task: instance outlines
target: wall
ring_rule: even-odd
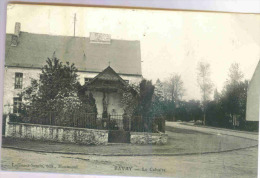
[[[75,143],[88,145],[92,145],[107,144],[108,140],[108,131],[106,130],[87,129],[83,128],[62,127],[58,126],[39,125],[35,124],[15,123],[7,122],[6,127],[6,131],[5,136],[8,137],[18,138],[25,139],[34,140],[51,141],[67,143]]]
[[[40,73],[41,72],[40,69],[21,68],[13,67],[5,67],[4,80],[4,91],[3,102],[4,108],[3,112],[6,113],[12,113],[12,107],[8,105],[13,105],[13,97],[17,97],[19,93],[21,93],[24,88],[28,87],[31,83],[31,79],[39,79]],[[16,89],[14,88],[15,80],[15,73],[18,72],[23,73],[23,88],[21,89]]]
[[[7,117],[6,120],[5,137],[9,137],[16,138],[34,140],[49,141],[67,143],[73,143],[89,145],[93,145],[108,144],[109,130],[88,129],[84,128],[64,127],[59,126],[41,125],[37,124],[21,123],[9,122],[9,117]],[[130,143],[135,144],[159,144],[157,145],[167,144],[168,139],[168,135],[164,133],[152,133],[134,132],[130,132]]]
[[[21,93],[24,88],[28,87],[31,83],[31,79],[39,79],[41,71],[40,69],[29,68],[13,67],[5,67],[4,86],[4,97],[3,102],[4,108],[3,112],[6,114],[7,113],[12,113],[12,107],[9,105],[13,105],[13,97],[17,97],[19,93]],[[23,73],[23,89],[14,89],[15,76],[15,72],[18,72]],[[83,72],[78,72],[79,76],[78,78],[81,85],[84,85],[84,79],[87,78],[93,78],[99,73]],[[136,76],[120,75],[124,80],[129,80],[131,84],[132,83],[140,82],[141,81],[141,77],[140,76]],[[110,108],[108,108],[110,112],[110,110],[114,109],[118,110],[118,114],[122,112],[118,107],[119,105],[117,100],[116,104]],[[98,94],[97,93],[97,99],[99,104],[100,102],[100,95],[102,98],[101,97],[101,102],[102,104],[103,93],[102,95]],[[99,107],[98,105],[99,114],[100,113],[102,113],[103,109],[101,104]],[[116,100],[120,99],[116,97],[115,100]],[[110,101],[113,102],[113,99]],[[113,94],[116,95],[118,94]]]
[[[121,95],[119,93],[115,92],[111,93],[107,93],[108,108],[107,109],[109,114],[111,114],[122,115],[124,112],[121,101]],[[98,114],[102,114],[103,112],[103,93],[98,91],[93,91],[92,93],[94,98],[95,98],[97,109]],[[116,112],[111,112],[114,110]]]
[[[253,76],[249,84],[247,95],[247,103],[246,116],[246,120],[249,121],[259,121],[260,99],[260,60],[257,66]]]
[[[133,144],[167,144],[168,139],[168,135],[164,133],[152,133],[136,132],[131,132],[130,135],[131,135],[130,142]]]

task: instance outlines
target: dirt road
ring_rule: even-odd
[[[233,151],[217,153],[189,155],[169,156],[105,156],[83,155],[56,154],[50,153],[40,153],[27,151],[23,151],[4,148],[2,150],[2,170],[27,171],[51,172],[66,173],[95,174],[102,175],[116,175],[139,176],[180,177],[194,178],[225,177],[246,177],[250,178],[257,177],[257,147],[252,147],[250,148]],[[210,128],[201,128],[190,126],[186,126],[174,123],[166,123],[169,128],[187,129],[191,130],[193,129],[204,132],[206,134],[225,134],[225,137],[231,137],[231,139],[235,139],[237,137],[227,135],[231,134],[235,134],[231,131],[222,131],[219,133],[216,129]],[[237,138],[244,137],[252,139],[258,139],[256,135],[252,136],[248,133],[239,133]],[[186,137],[184,133],[182,137]],[[242,138],[240,142],[244,142]],[[237,145],[241,145],[244,143],[240,143]]]

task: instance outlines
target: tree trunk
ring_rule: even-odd
[[[204,111],[203,117],[203,121],[204,125],[206,125],[205,121],[206,122],[205,112]]]

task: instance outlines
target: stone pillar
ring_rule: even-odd
[[[9,124],[10,120],[9,117],[9,113],[6,118],[5,127],[5,137],[8,137],[9,129]]]

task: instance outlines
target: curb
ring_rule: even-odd
[[[153,154],[105,154],[91,153],[73,152],[52,151],[38,150],[23,148],[16,147],[10,146],[3,146],[2,144],[2,148],[6,148],[15,150],[30,151],[38,153],[49,153],[62,154],[79,155],[83,155],[100,156],[184,156],[199,155],[214,154],[219,153],[223,153],[235,151],[247,149],[251,148],[258,147],[258,144],[255,145],[241,148],[219,151],[214,151],[198,153],[171,153]]]
[[[228,131],[233,132],[243,133],[248,134],[255,135],[259,135],[259,133],[253,132],[243,131],[230,129],[215,127],[210,126],[198,125],[190,125],[186,123],[179,123],[182,125],[194,127],[208,128],[218,130]]]
[[[241,136],[234,135],[230,134],[225,134],[221,133],[221,135],[229,136],[234,137],[245,139],[252,140],[253,141],[257,141],[258,143],[258,139],[245,137]],[[207,133],[213,135],[217,133],[215,132],[216,133],[211,133],[200,131],[194,130],[194,131],[203,133]],[[183,124],[184,125],[192,127],[194,127],[193,125],[189,125]],[[186,128],[181,128],[184,129],[189,130]],[[200,126],[195,126],[195,127],[199,127]],[[170,127],[169,125],[168,127]],[[218,130],[217,128],[216,130]]]

